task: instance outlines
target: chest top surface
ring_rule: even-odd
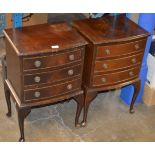
[[[67,23],[61,22],[63,23],[49,24],[45,24],[30,26],[14,29],[6,29],[4,32],[5,36],[10,40],[17,50],[16,50],[19,55],[28,55],[40,53],[56,52],[62,50],[68,49],[81,46],[88,44],[87,43],[79,34],[76,30],[66,24]]]
[[[125,15],[120,15],[118,16],[105,16],[101,18],[93,19],[87,19],[76,21],[75,21],[71,24],[76,28],[86,37],[92,42],[95,44],[104,43],[116,42],[129,40],[138,38],[143,37],[145,37],[149,35],[149,33],[132,21],[124,16]]]

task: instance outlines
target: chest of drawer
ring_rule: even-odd
[[[108,74],[94,75],[93,78],[93,84],[94,88],[96,86],[104,86],[118,84],[122,82],[125,82],[137,77],[138,77],[140,68],[140,64],[139,66],[131,69],[125,70],[120,72],[116,72]]]
[[[97,51],[96,58],[107,58],[116,57],[122,55],[130,54],[131,53],[135,53],[137,51],[144,51],[145,46],[146,44],[146,40],[140,40],[138,41],[126,43],[115,44],[106,46],[99,46],[97,47]]]
[[[99,60],[95,61],[95,66],[94,73],[103,72],[113,71],[126,68],[128,67],[137,66],[135,65],[140,65],[143,57],[143,53],[142,52],[135,55],[121,58],[106,60]]]
[[[45,72],[34,74],[29,74],[24,76],[24,86],[34,85],[38,85],[38,86],[42,84],[49,84],[57,82],[62,80],[66,80],[73,77],[80,76],[81,76],[82,71],[82,67],[80,63],[79,65],[74,66],[61,69],[53,71]]]
[[[39,100],[51,98],[67,94],[81,89],[81,79],[78,78],[78,79],[67,81],[64,83],[60,83],[55,85],[51,85],[47,87],[43,87],[38,89],[25,90],[24,93],[24,100],[26,101],[30,101],[34,100],[38,101]]]
[[[60,53],[61,54],[56,54],[45,56],[40,57],[24,58],[23,63],[23,69],[24,71],[33,70],[44,69],[48,68],[57,67],[69,64],[74,62],[81,61],[82,59],[82,50],[84,49],[76,49],[76,50],[68,52]]]

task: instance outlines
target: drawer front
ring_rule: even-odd
[[[76,90],[80,90],[81,88],[81,80],[79,79],[75,79],[75,80],[64,82],[66,83],[62,83],[55,85],[51,86],[37,89],[32,90],[28,90],[24,91],[24,100],[27,101],[35,100],[46,99],[53,97],[55,97],[69,93],[71,93]]]
[[[94,75],[93,80],[93,86],[98,86],[111,85],[119,83],[124,81],[128,81],[134,78],[137,78],[139,74],[140,68],[140,66],[138,67],[127,70],[119,72],[112,73],[110,74]]]
[[[96,58],[106,58],[113,57],[117,56],[124,55],[135,52],[135,51],[139,51],[142,50],[143,52],[146,44],[146,40],[139,40],[141,41],[137,41],[128,43],[113,45],[105,46],[98,46],[97,49],[97,54]]]
[[[69,52],[67,52],[59,54],[52,55],[39,57],[27,58],[26,57],[23,61],[23,66],[24,70],[35,70],[39,69],[50,68],[54,67],[61,66],[72,63],[73,62],[75,62],[81,60],[82,56],[82,52],[81,50],[83,49],[77,49],[77,50]]]
[[[121,69],[128,67],[130,67],[141,64],[141,62],[143,57],[143,53],[140,53],[135,55],[122,58],[115,59],[109,60],[99,60],[95,62],[95,67],[94,72],[96,73],[100,72],[104,72],[113,71]]]
[[[46,83],[52,83],[63,80],[68,79],[72,77],[81,75],[82,70],[82,66],[80,64],[72,67],[69,67],[64,69],[60,69],[55,71],[49,72],[45,72],[37,74],[33,74],[27,75],[24,76],[24,84],[25,86],[30,85],[38,85]]]

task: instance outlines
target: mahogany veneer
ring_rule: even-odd
[[[19,141],[24,141],[24,121],[25,117],[29,114],[32,108],[49,105],[67,99],[74,98],[78,103],[75,121],[75,125],[78,126],[78,121],[81,110],[83,106],[82,104],[83,92],[81,88],[85,46],[88,43],[76,31],[65,23],[59,23],[55,24],[50,24],[52,25],[45,24],[14,29],[7,29],[4,31],[6,43],[6,68],[3,60],[4,82],[4,86],[6,99],[8,107],[8,111],[7,116],[11,116],[11,109],[10,94],[15,101],[18,114],[18,118],[20,131],[21,135]]]
[[[84,97],[84,116],[81,125],[85,126],[86,124],[88,109],[91,102],[96,96],[98,92],[106,90],[110,90],[128,85],[133,83],[134,89],[134,93],[132,101],[130,107],[130,113],[134,113],[133,108],[135,100],[139,91],[140,85],[139,73],[146,43],[146,40],[149,34],[149,33],[127,18],[123,15],[113,17],[111,16],[105,16],[101,18],[95,19],[86,19],[72,22],[73,27],[77,29],[79,33],[83,35],[89,43],[86,48],[85,58],[83,79]]]

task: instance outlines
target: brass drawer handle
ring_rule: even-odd
[[[132,58],[131,62],[132,60],[132,63],[136,63],[136,58]]]
[[[71,61],[75,60],[75,56],[72,54],[70,55],[69,56],[69,60]]]
[[[74,73],[73,69],[69,69],[71,70],[68,70],[68,75],[70,75],[70,76],[74,74]]]
[[[39,76],[35,76],[34,79],[35,82],[38,83],[40,82],[41,78]]]
[[[135,44],[135,48],[137,51],[140,47],[139,46],[139,44]]]
[[[110,51],[111,50],[107,49],[105,51],[107,55],[110,55]]]
[[[41,93],[40,95],[40,91],[39,93],[38,91],[34,93],[34,95],[36,98],[40,97]]]
[[[72,88],[72,84],[68,84],[67,87],[68,90],[71,90]]]
[[[102,78],[101,81],[104,83],[107,81],[106,78]]]
[[[102,66],[105,70],[106,68],[107,70],[108,66],[107,64],[103,64]]]
[[[133,71],[130,71],[129,74],[130,78],[131,77],[134,75]]]
[[[41,61],[37,60],[34,62],[34,66],[38,68],[39,67],[41,66]]]

